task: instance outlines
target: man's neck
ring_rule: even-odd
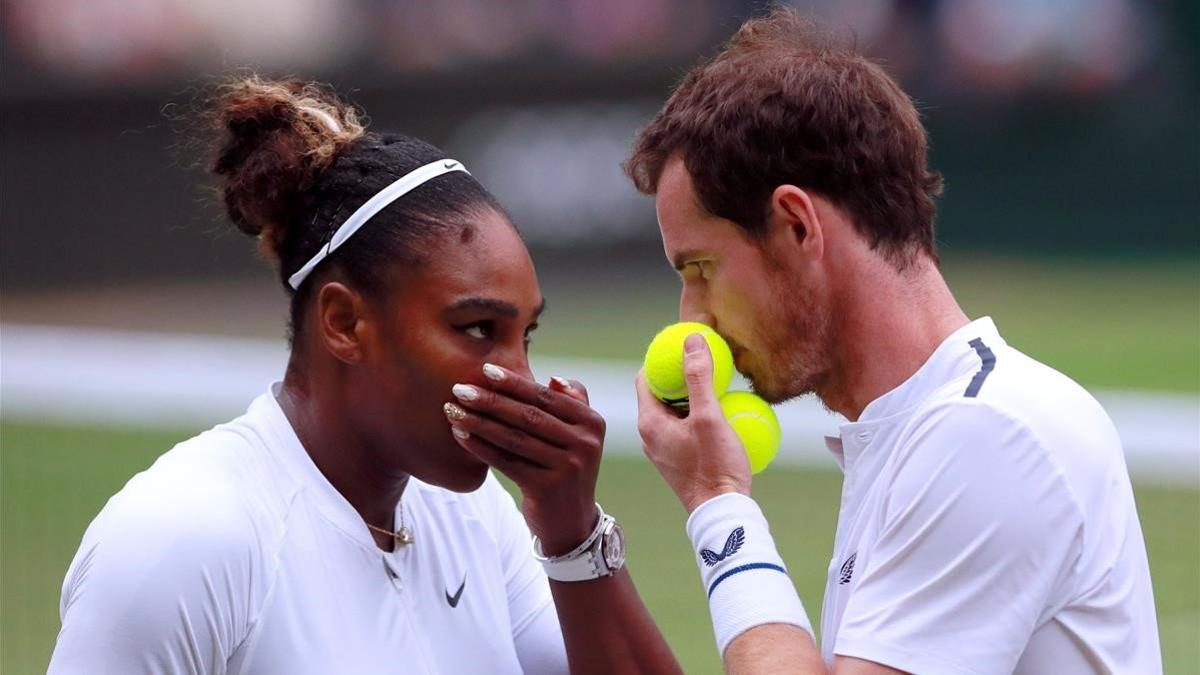
[[[368,524],[385,529],[392,529],[395,509],[408,482],[408,475],[397,475],[378,466],[369,447],[370,443],[351,428],[348,415],[339,413],[336,402],[323,401],[317,387],[311,386],[312,381],[290,366],[277,399],[303,446],[319,470],[336,490],[351,504]]]
[[[835,337],[836,361],[833,372],[817,393],[827,407],[856,422],[868,404],[901,384],[916,372],[949,335],[969,322],[932,261],[922,260],[913,268],[899,274],[889,268],[879,268],[868,271],[870,282],[852,284],[845,296],[839,299],[838,320]]]

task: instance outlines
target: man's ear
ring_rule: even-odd
[[[779,235],[784,246],[791,248],[796,253],[809,260],[818,260],[823,257],[825,246],[825,231],[812,197],[808,192],[796,186],[784,184],[777,187],[772,194],[770,200],[768,222],[773,238]]]
[[[336,358],[346,364],[355,364],[363,361],[365,344],[367,337],[365,333],[369,326],[369,318],[365,297],[340,282],[330,282],[323,285],[318,294],[316,305],[319,333],[323,346]]]

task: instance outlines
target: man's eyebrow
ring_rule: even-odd
[[[475,309],[491,311],[509,318],[517,318],[520,314],[519,309],[513,304],[499,299],[475,296],[462,299],[454,303],[448,309],[452,311],[463,309]],[[535,318],[545,310],[546,302],[544,298],[534,312]]]

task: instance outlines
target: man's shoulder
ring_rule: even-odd
[[[965,474],[984,482],[1010,477],[1015,488],[1030,489],[1030,471],[1045,477],[1056,476],[1061,488],[1074,499],[1098,492],[1116,478],[1128,482],[1120,438],[1111,420],[1094,397],[1070,377],[1006,345],[993,349],[994,361],[985,377],[970,376],[947,384],[915,410],[898,442],[897,454],[907,461],[908,468],[931,467],[950,460],[972,470]]]
[[[1098,415],[1107,417],[1094,396],[1068,375],[1008,345],[997,350],[992,374],[977,394],[980,400],[1011,410],[1015,414],[1022,414],[1029,410],[1042,410],[1064,415]]]
[[[990,360],[975,373],[945,384],[918,407],[912,418],[912,425],[944,423],[960,415],[967,415],[989,423],[986,429],[980,427],[979,434],[1004,430],[1024,432],[1049,450],[1057,451],[1065,446],[1090,448],[1102,454],[1120,453],[1120,442],[1110,418],[1094,396],[1069,376],[1005,344],[990,351]]]

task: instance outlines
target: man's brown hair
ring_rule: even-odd
[[[791,9],[779,7],[764,17],[747,20],[716,57],[697,66],[686,76],[651,123],[640,132],[625,170],[641,193],[654,194],[666,161],[676,154],[681,155],[701,205],[713,215],[730,220],[754,237],[764,233],[770,195],[778,185],[793,184],[823,196],[848,212],[857,230],[901,270],[921,251],[937,260],[933,231],[936,197],[941,193],[942,177],[927,167],[927,137],[913,102],[883,69]]]

